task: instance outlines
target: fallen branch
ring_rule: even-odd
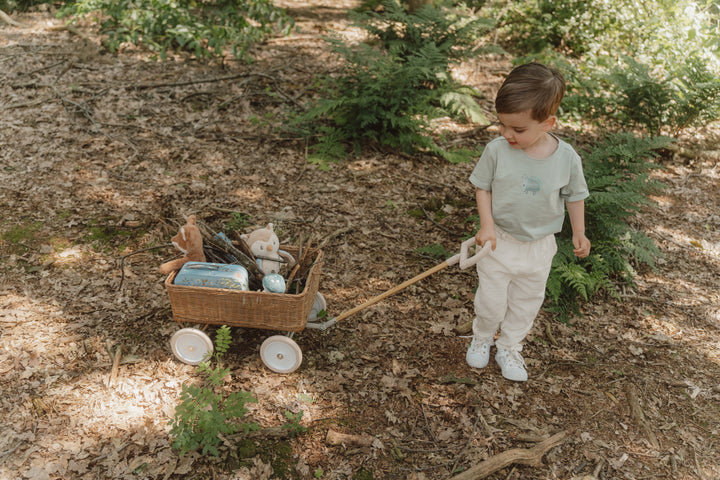
[[[641,429],[652,446],[656,450],[660,449],[660,445],[656,435],[652,429],[650,424],[645,415],[640,403],[636,389],[632,384],[626,384],[626,391],[633,418]]]
[[[138,254],[143,252],[160,248],[164,248],[174,246],[170,242],[169,244],[165,244],[152,247],[145,248],[120,257],[120,261],[121,279],[118,288],[119,292],[122,288],[125,276],[124,267],[124,262],[127,257]]]
[[[553,346],[557,346],[558,344],[552,332],[551,326],[550,323],[546,323],[545,328],[545,332],[546,336],[548,339],[549,343]]]
[[[341,445],[348,446],[361,446],[367,447],[373,445],[376,439],[372,436],[368,435],[357,435],[338,432],[331,429],[327,431],[326,439],[326,443],[330,445],[337,446]]]
[[[456,233],[435,221],[432,215],[421,205],[419,205],[419,207],[423,213],[426,219],[426,220],[430,221],[433,225],[442,230],[450,234]]]
[[[473,480],[482,479],[487,477],[495,472],[513,464],[520,464],[535,467],[540,467],[543,465],[542,460],[543,456],[550,450],[563,442],[568,434],[564,431],[556,434],[533,447],[528,449],[519,448],[511,449],[493,456],[486,460],[451,478],[451,480]]]
[[[51,97],[45,96],[36,100],[25,102],[21,102],[7,105],[2,108],[2,110],[7,110],[19,108],[32,107],[42,104],[46,103]]]
[[[110,375],[107,382],[107,387],[109,388],[114,385],[117,379],[119,368],[120,362],[122,358],[122,344],[117,346],[114,355],[113,362]]]
[[[133,85],[126,87],[127,90],[140,89],[148,89],[170,87],[179,87],[207,83],[212,83],[238,79],[238,78],[253,77],[262,77],[275,80],[273,76],[261,73],[243,73],[206,79],[192,80],[176,82],[168,82],[150,83]]]
[[[336,231],[332,232],[324,237],[319,243],[317,248],[321,249],[325,247],[329,241],[335,238],[344,234],[352,231],[354,227],[348,226],[337,229]]]
[[[18,27],[28,27],[28,25],[18,22],[14,20],[7,14],[4,11],[0,10],[0,20],[10,25]]]

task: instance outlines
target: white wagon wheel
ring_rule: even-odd
[[[321,311],[326,311],[327,307],[326,301],[323,295],[319,292],[317,292],[312,306],[309,315],[309,320],[312,321],[317,320],[319,315]]]
[[[175,332],[170,341],[173,353],[177,359],[184,363],[191,365],[196,365],[203,361],[207,355],[211,354],[214,350],[212,341],[207,334],[200,330],[195,328],[184,328]]]
[[[278,373],[288,374],[293,372],[299,368],[302,362],[302,353],[300,348],[295,341],[286,336],[280,335],[275,335],[266,339],[261,346],[260,353],[261,359],[267,368]]]

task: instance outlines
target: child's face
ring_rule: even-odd
[[[530,110],[522,112],[514,113],[501,113],[497,114],[500,124],[500,131],[512,148],[526,150],[538,147],[545,141],[545,134],[552,129],[555,123],[555,117],[552,116],[541,122],[534,120],[531,116]]]

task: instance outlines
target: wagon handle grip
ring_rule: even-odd
[[[453,265],[458,262],[460,267],[463,270],[475,265],[481,259],[490,253],[491,249],[491,242],[485,242],[484,246],[472,256],[468,257],[470,248],[477,245],[474,237],[473,236],[461,243],[461,252],[450,258],[446,261],[449,265]]]

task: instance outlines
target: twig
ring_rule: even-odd
[[[253,73],[245,73],[241,74],[237,74],[228,76],[199,80],[194,80],[179,82],[170,82],[152,83],[140,84],[126,87],[127,90],[138,89],[148,89],[168,87],[174,87],[194,85],[198,84],[219,82],[229,80],[235,80],[233,79],[248,77],[257,75]]]
[[[147,89],[169,87],[176,87],[187,86],[206,83],[213,83],[237,79],[239,78],[254,77],[254,76],[267,78],[276,81],[276,79],[270,75],[254,72],[256,73],[244,73],[207,79],[193,80],[178,82],[165,82],[141,84],[126,87],[127,90],[138,89]]]
[[[568,433],[564,431],[558,433],[529,449],[518,448],[512,449],[499,453],[459,474],[451,478],[451,480],[476,480],[486,478],[495,472],[513,464],[519,464],[531,466],[536,468],[542,466],[542,458],[547,452],[564,441]]]
[[[251,249],[246,242],[242,237],[242,235],[239,231],[235,230],[234,233],[237,240],[238,248],[250,258],[253,262],[257,263],[256,259]]]
[[[170,242],[169,244],[165,244],[153,247],[150,247],[142,249],[123,256],[120,259],[121,278],[118,290],[121,290],[124,280],[125,276],[124,271],[124,262],[127,257],[141,253],[146,251],[173,246]]]
[[[7,110],[19,108],[29,107],[33,107],[39,104],[46,103],[50,98],[49,96],[45,96],[37,100],[25,102],[16,103],[4,106],[2,110]]]
[[[324,237],[322,241],[319,243],[318,248],[322,249],[329,241],[336,237],[344,234],[349,232],[353,230],[353,226],[348,226],[337,229],[336,231],[332,232]]]
[[[52,85],[48,85],[59,99],[68,114],[75,113],[80,113],[94,125],[103,127],[103,123],[97,121],[90,112],[86,104],[80,104],[62,96],[55,86],[54,81]],[[116,137],[106,132],[101,127],[101,131],[104,136],[111,140],[120,142],[125,144],[133,150],[134,154],[129,156],[129,158],[121,170],[121,172],[125,170],[139,154],[139,150],[131,141],[124,137]],[[113,176],[122,180],[128,180],[128,179],[119,174],[113,174]],[[76,109],[74,112],[69,109],[66,104],[73,105]],[[60,77],[68,70],[66,69],[61,72]],[[73,62],[69,62],[69,67],[72,67]]]
[[[220,248],[226,247],[229,252],[237,258],[239,263],[241,264],[247,269],[250,276],[250,282],[253,288],[260,288],[264,274],[255,261],[251,259],[244,253],[229,242],[223,242],[223,246],[219,246],[212,240],[219,237],[218,233],[216,232],[204,222],[198,219],[197,223],[208,233],[210,238],[207,240],[211,243],[214,244]]]
[[[116,349],[114,354],[113,363],[110,375],[108,379],[107,386],[108,388],[112,386],[115,382],[117,378],[120,362],[122,355],[122,344],[119,344]]]
[[[430,215],[423,206],[420,206],[420,207],[424,214],[427,220],[428,220],[434,225],[444,231],[450,234],[454,234],[456,233],[436,222]]]
[[[60,79],[69,71],[74,67],[74,61],[70,60],[67,64],[60,72],[58,75],[52,83],[53,86],[57,84]]]
[[[293,281],[296,275],[299,270],[303,260],[303,252],[304,236],[302,233],[299,241],[298,252],[298,260],[296,264],[291,271],[288,277],[285,293],[289,293]]]
[[[329,429],[326,436],[326,443],[335,446],[341,445],[350,446],[372,446],[375,441],[375,437],[363,434],[363,435],[348,434]]]
[[[4,462],[6,459],[8,457],[16,450],[26,441],[24,440],[18,440],[16,444],[12,447],[4,452],[0,453],[0,461]]]
[[[475,436],[477,430],[477,426],[481,419],[484,421],[484,416],[483,418],[482,413],[478,407],[477,411],[478,415],[472,429],[472,434],[469,436],[466,444],[462,451],[458,454],[456,459],[450,472],[456,471],[459,462],[461,457],[467,452]]]
[[[1,20],[6,23],[13,26],[24,28],[28,27],[29,26],[25,24],[14,20],[2,10],[0,10],[0,20]]]
[[[593,472],[593,477],[598,478],[599,478],[600,471],[601,471],[605,464],[605,460],[604,459],[600,459],[597,464]]]
[[[424,418],[425,424],[426,427],[428,432],[432,435],[433,432],[431,426],[430,428],[430,423],[428,419],[427,415],[425,411],[424,406],[421,402],[420,404],[422,413]],[[433,443],[437,444],[436,443],[435,439],[433,437]]]
[[[313,238],[311,233],[306,242],[301,235],[299,247],[297,263],[293,269],[289,277],[288,282],[287,292],[289,292],[292,282],[301,268],[303,268],[305,265],[307,257],[312,245]],[[311,262],[303,271],[304,273],[309,271],[313,263]]]
[[[641,407],[637,392],[633,384],[628,383],[626,386],[626,391],[631,409],[632,415],[639,427],[641,428],[650,444],[656,449],[660,448],[659,442],[654,432]]]
[[[548,340],[552,346],[556,346],[558,345],[556,340],[552,332],[551,327],[549,323],[545,323],[545,333],[548,339]]]
[[[27,76],[47,70],[51,69],[57,66],[61,65],[67,61],[63,60],[52,64],[48,66],[41,67],[37,69],[33,70],[29,72],[18,74]]]

